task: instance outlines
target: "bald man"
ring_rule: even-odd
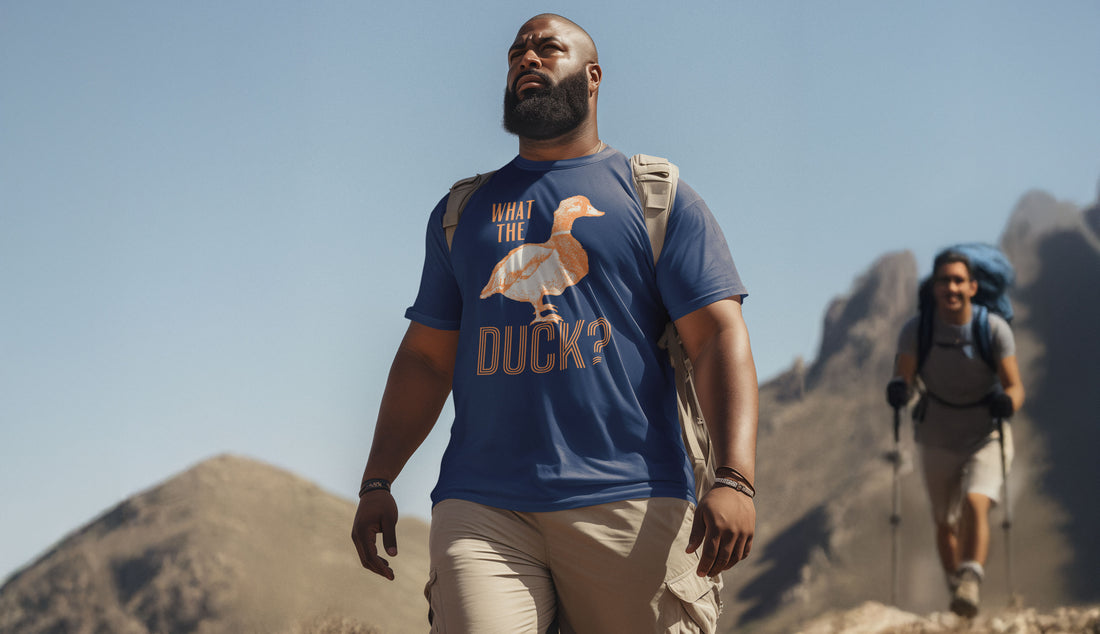
[[[427,592],[432,632],[714,632],[720,609],[720,573],[750,554],[753,536],[757,382],[741,305],[746,294],[719,226],[699,195],[679,181],[662,251],[656,265],[628,159],[599,140],[596,109],[602,73],[595,44],[583,29],[561,16],[544,13],[523,24],[509,49],[502,124],[519,139],[519,154],[471,195],[450,243],[442,226],[447,200],[441,200],[429,218],[420,293],[406,313],[411,322],[390,370],[364,475],[352,535],[363,566],[390,580],[395,575],[376,544],[379,534],[387,556],[397,556],[396,505],[388,487],[433,426],[452,390],[456,415],[433,497]],[[680,435],[673,370],[658,341],[670,319],[676,324],[696,373],[697,389],[714,446],[719,484],[696,501],[693,476]]]

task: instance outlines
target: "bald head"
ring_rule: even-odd
[[[582,27],[566,17],[552,13],[543,13],[530,18],[520,29],[517,35],[517,43],[525,32],[529,32],[534,24],[541,22],[547,22],[554,23],[558,28],[577,36],[575,45],[580,47],[586,62],[598,63],[598,51],[593,39]]]

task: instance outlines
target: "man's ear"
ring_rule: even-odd
[[[602,69],[598,63],[593,62],[588,64],[586,70],[588,75],[589,93],[593,94],[597,93],[602,77]]]

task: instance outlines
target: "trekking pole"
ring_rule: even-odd
[[[1006,572],[1010,606],[1017,608],[1020,601],[1014,590],[1012,567],[1012,553],[1010,535],[1012,519],[1009,494],[1004,422],[1002,417],[995,417],[995,425],[999,438],[1004,500],[1004,505],[1002,527],[1004,531],[1004,535],[1006,558]]]
[[[900,556],[900,534],[899,530],[901,521],[900,506],[900,465],[901,461],[900,444],[900,408],[894,406],[894,451],[890,455],[890,459],[893,463],[893,497],[892,512],[890,519],[892,534],[892,566],[891,601],[895,606],[898,605]]]

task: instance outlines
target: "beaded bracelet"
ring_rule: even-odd
[[[731,467],[723,466],[715,469],[715,476],[719,478],[724,478],[733,479],[739,481],[749,488],[755,496],[755,487],[746,477],[737,470]]]
[[[715,486],[725,486],[736,490],[746,495],[751,499],[755,497],[755,491],[749,489],[751,488],[738,481],[727,478],[716,478],[714,482]]]
[[[390,482],[387,480],[379,478],[374,478],[363,481],[359,493],[360,498],[366,493],[371,491],[378,490],[390,491]]]

